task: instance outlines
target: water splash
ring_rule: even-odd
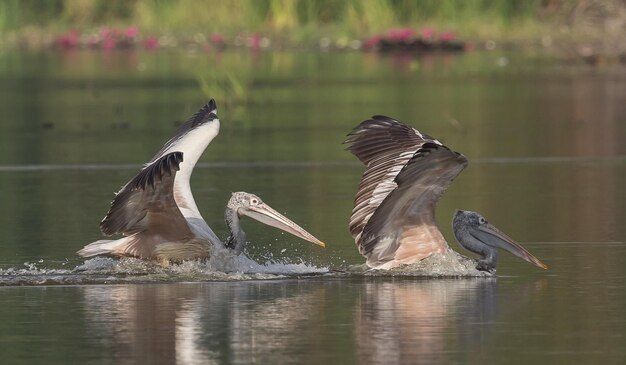
[[[350,273],[359,274],[366,276],[399,276],[412,277],[435,278],[472,277],[493,277],[496,275],[483,271],[476,270],[476,260],[464,256],[452,250],[447,250],[446,252],[434,254],[425,259],[413,264],[397,267],[390,270],[379,270],[369,269],[365,264],[350,267]]]
[[[35,285],[66,285],[136,283],[198,281],[215,281],[260,280],[323,274],[329,272],[328,268],[315,266],[302,261],[298,263],[282,263],[269,260],[262,264],[258,263],[244,255],[237,256],[226,250],[216,250],[210,259],[205,261],[187,261],[180,264],[163,267],[153,262],[132,258],[117,259],[101,257],[91,258],[71,269],[45,267],[46,263],[42,260],[35,262],[26,262],[23,267],[0,269],[0,286]],[[63,262],[63,267],[68,263]]]
[[[0,286],[39,285],[78,285],[101,284],[182,282],[261,280],[323,275],[328,276],[408,277],[435,278],[470,277],[492,277],[496,275],[475,269],[476,261],[450,250],[442,254],[435,254],[417,263],[388,270],[373,270],[364,265],[353,265],[344,270],[332,271],[327,267],[319,267],[301,260],[297,262],[283,262],[268,258],[261,264],[245,255],[234,255],[230,250],[216,249],[208,261],[188,261],[178,264],[163,267],[153,262],[134,258],[126,258],[118,259],[99,257],[88,259],[71,269],[46,267],[47,263],[42,260],[24,263],[23,267],[0,269]],[[65,260],[60,264],[66,267],[70,263]]]

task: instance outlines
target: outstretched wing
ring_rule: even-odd
[[[440,252],[448,247],[437,226],[435,215],[436,204],[452,181],[467,165],[466,158],[442,145],[428,142],[423,144],[395,178],[396,187],[378,207],[364,228],[358,243],[360,252],[368,257],[368,261],[385,261],[390,258],[401,260],[411,257],[426,257],[435,252]],[[395,239],[384,239],[391,237]]]
[[[177,174],[174,183],[174,198],[184,217],[189,218],[193,218],[204,225],[204,229],[208,231],[214,240],[218,240],[216,236],[204,222],[195,202],[191,191],[190,180],[192,172],[198,160],[208,145],[215,137],[219,132],[220,122],[217,116],[217,109],[215,101],[212,98],[207,104],[182,125],[178,129],[175,134],[156,154],[148,164],[149,165],[165,155],[175,151],[179,151],[184,153],[185,159],[180,165],[180,170]]]
[[[364,121],[351,132],[344,143],[348,144],[347,150],[354,154],[362,162],[367,166],[361,179],[349,225],[353,238],[358,242],[364,227],[380,204],[397,186],[395,179],[398,174],[420,147],[427,142],[442,144],[429,136],[421,133],[415,129],[386,116],[373,116],[372,119]]]
[[[158,236],[164,241],[184,241],[194,237],[175,200],[173,188],[177,172],[183,160],[183,152],[172,152],[157,159],[145,167],[117,193],[107,214],[102,221],[100,225],[102,231],[106,236],[120,233],[127,236],[139,233],[149,233],[145,236]],[[136,244],[141,245],[141,239]]]
[[[367,257],[370,267],[391,260],[402,260],[408,258],[422,258],[448,247],[437,227],[435,219],[435,205],[451,182],[463,169],[467,164],[466,158],[460,154],[452,151],[435,139],[388,117],[376,116],[358,126],[349,136],[350,149],[366,166],[358,191],[349,227],[361,253]]]

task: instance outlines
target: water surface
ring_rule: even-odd
[[[282,363],[623,363],[626,359],[626,235],[623,223],[626,219],[626,69],[618,67],[586,68],[543,57],[494,53],[420,58],[350,53],[186,53],[114,52],[22,53],[0,53],[0,262],[0,346],[6,363]],[[453,238],[449,222],[455,209],[477,210],[551,267],[546,272],[503,253],[496,279],[431,280],[344,274],[348,266],[363,263],[346,228],[362,167],[340,145],[350,129],[373,114],[385,114],[407,122],[468,156],[470,163],[442,199],[437,212],[441,229],[453,248],[462,251]],[[243,222],[250,241],[247,254],[257,262],[241,262],[229,273],[195,263],[166,269],[135,261],[81,260],[74,252],[100,237],[98,224],[115,192],[166,141],[176,127],[212,97],[217,99],[222,128],[193,174],[192,187],[202,214],[220,237],[226,236],[222,210],[232,191],[251,191],[329,244],[325,250],[252,221]]]

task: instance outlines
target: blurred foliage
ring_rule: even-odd
[[[226,1],[188,0],[182,1],[162,0],[0,0],[0,33],[35,28],[50,30],[66,30],[73,27],[86,28],[102,26],[133,25],[150,32],[182,34],[192,32],[220,32],[229,33],[262,31],[268,33],[279,34],[290,40],[306,39],[307,35],[326,36],[363,36],[398,26],[411,26],[438,25],[453,30],[460,30],[475,36],[485,36],[509,32],[532,31],[532,24],[554,24],[570,26],[580,23],[598,24],[609,18],[615,17],[626,6],[621,0],[513,0],[509,1],[493,0],[424,0],[420,1],[406,0],[241,0]]]

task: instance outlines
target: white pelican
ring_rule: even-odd
[[[225,220],[231,234],[223,244],[203,219],[195,203],[190,186],[190,179],[194,166],[207,146],[219,132],[220,125],[215,100],[211,101],[179,128],[175,134],[140,172],[117,192],[108,212],[100,224],[101,232],[106,235],[122,234],[126,237],[114,240],[100,240],[87,245],[77,253],[84,257],[100,255],[117,256],[130,256],[159,261],[164,264],[191,259],[209,258],[212,247],[219,246],[232,249],[238,254],[242,252],[247,241],[239,222],[240,216],[247,216],[285,231],[305,240],[324,247],[324,243],[264,203],[255,195],[243,192],[233,193],[225,209]]]
[[[366,167],[359,185],[349,227],[361,254],[367,258],[366,264],[373,269],[389,269],[402,265],[415,263],[435,253],[444,253],[450,249],[435,221],[435,206],[451,182],[469,163],[462,154],[453,151],[435,139],[394,119],[384,116],[374,116],[356,127],[347,137],[348,150],[356,156]],[[546,270],[547,266],[506,235],[490,224],[478,213],[458,210],[453,221],[453,227],[456,238],[463,247],[481,256],[476,269],[494,273],[497,259],[497,248],[502,248],[523,259]]]

